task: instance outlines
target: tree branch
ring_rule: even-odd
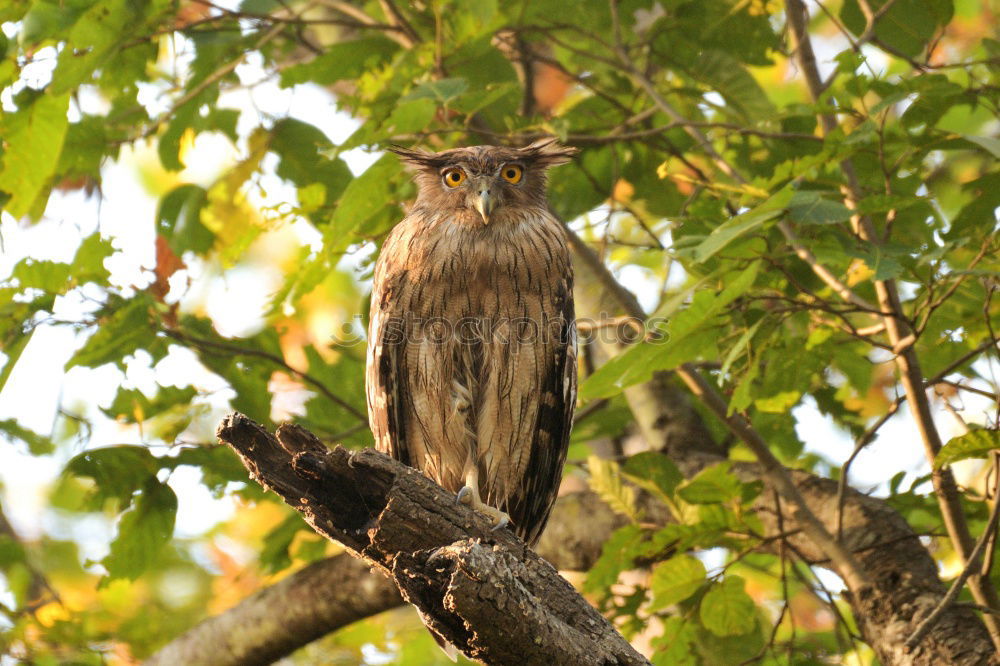
[[[875,280],[875,288],[887,333],[896,355],[894,360],[932,471],[932,480],[944,523],[953,547],[964,563],[970,560],[974,544],[960,501],[957,485],[950,469],[935,466],[934,461],[943,444],[931,412],[920,361],[913,346],[915,335],[905,317],[897,288],[893,280]],[[801,0],[787,0],[786,14],[799,63],[803,71],[811,98],[818,104],[822,92],[820,80],[812,50],[805,24],[808,14]],[[841,188],[847,207],[855,212],[851,221],[857,235],[863,240],[876,246],[881,243],[870,218],[856,211],[856,203],[861,197],[861,189],[852,162],[846,159],[840,163],[847,184]],[[992,608],[1000,608],[1000,600],[990,580],[975,574],[969,578],[970,588],[976,601]],[[1000,651],[1000,619],[988,614],[984,619],[996,648]],[[836,127],[836,120],[828,114],[821,114],[820,118],[827,133]],[[866,34],[872,32],[878,17],[869,13]]]
[[[176,664],[211,664],[215,666],[263,666],[289,654],[326,634],[404,603],[394,583],[359,559],[343,554],[316,562],[269,587],[262,589],[220,615],[208,618],[163,647],[146,662],[146,666],[172,666]],[[569,493],[557,499],[547,528],[537,546],[537,551],[560,570],[587,571],[600,555],[603,544],[614,530],[625,522],[591,491]]]
[[[354,554],[392,578],[405,599],[417,607],[428,627],[470,657],[488,664],[527,663],[618,664],[649,664],[608,622],[560,576],[555,569],[507,530],[492,531],[488,521],[463,505],[417,471],[373,450],[349,452],[339,447],[331,451],[306,430],[296,426],[281,426],[276,438],[242,414],[233,413],[221,423],[216,435],[238,453],[253,477],[302,513],[306,521],[320,534],[343,544]]]
[[[930,629],[938,620],[947,608],[955,601],[965,582],[977,567],[985,547],[995,533],[1000,515],[1000,501],[996,501],[993,505],[986,527],[977,542],[962,572],[952,583],[944,597],[927,617],[921,623],[906,642],[906,646],[911,649],[917,646]]]

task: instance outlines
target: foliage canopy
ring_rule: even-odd
[[[605,362],[596,340],[587,345],[581,409],[566,474],[585,480],[623,518],[582,587],[662,664],[811,663],[818,659],[873,659],[844,600],[810,566],[768,546],[753,504],[763,487],[738,480],[730,465],[755,456],[745,442],[725,439],[725,413],[744,416],[785,466],[836,479],[849,472],[821,440],[838,430],[865,447],[889,419],[914,418],[940,439],[957,407],[973,429],[942,449],[936,467],[992,455],[997,438],[998,209],[1000,205],[1000,49],[988,4],[965,0],[851,0],[811,3],[804,32],[793,25],[800,0],[607,0],[514,2],[439,0],[421,3],[248,0],[15,0],[0,7],[0,204],[12,235],[35,223],[62,234],[46,209],[62,200],[86,207],[101,199],[111,163],[132,164],[157,203],[155,214],[128,221],[144,230],[141,267],[132,274],[114,268],[137,246],[100,226],[78,226],[79,244],[70,258],[20,257],[0,282],[0,390],[25,391],[17,363],[39,332],[61,327],[75,332],[64,371],[117,383],[108,400],[95,394],[61,406],[51,432],[35,432],[18,417],[0,421],[4,446],[64,463],[38,533],[29,540],[0,529],[0,560],[5,588],[0,629],[7,654],[35,663],[98,663],[142,659],[206,616],[229,607],[262,583],[336,550],[247,480],[242,466],[210,434],[223,411],[234,408],[265,424],[291,417],[332,442],[370,446],[363,395],[365,287],[373,254],[416,191],[388,144],[438,149],[475,142],[523,143],[548,133],[582,149],[578,159],[550,175],[552,208],[640,300],[657,333]],[[726,399],[722,415],[694,401],[715,437],[729,444],[730,460],[685,479],[670,458],[644,450],[626,391],[678,367],[695,369]],[[380,650],[401,663],[428,663],[437,653],[412,617],[369,619],[327,638],[304,658],[376,659]],[[916,533],[933,538],[935,558],[953,564],[955,537],[928,480],[901,474],[876,481]],[[251,272],[270,274],[266,303],[252,325],[234,335],[207,302],[212,285]],[[175,529],[183,471],[190,469],[216,498],[233,497],[233,512],[208,532],[191,535]],[[966,493],[955,499],[977,537],[986,527],[985,468],[962,477]],[[211,138],[234,156],[208,178],[194,174],[200,145]],[[817,410],[830,425],[828,433],[796,429],[796,409]],[[353,132],[335,140],[313,121],[336,111]],[[585,316],[635,314],[579,295]],[[254,96],[292,95],[284,114],[254,107]],[[664,524],[647,519],[640,491],[672,518]],[[104,541],[65,525],[103,525]],[[893,446],[923,451],[917,436]]]

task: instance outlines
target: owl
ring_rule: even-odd
[[[576,340],[572,270],[564,229],[546,204],[546,171],[569,160],[576,151],[547,138],[518,149],[479,145],[434,153],[398,148],[391,149],[414,170],[419,192],[411,211],[388,235],[375,266],[367,352],[366,389],[368,413],[377,449],[418,470],[491,519],[497,528],[509,524],[529,546],[538,540],[555,500],[568,445],[576,393]]]

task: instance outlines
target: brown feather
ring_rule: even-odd
[[[576,391],[576,356],[571,264],[562,226],[549,211],[545,195],[545,169],[568,160],[575,151],[545,139],[521,149],[479,146],[434,153],[393,149],[418,171],[419,196],[411,212],[388,236],[376,265],[370,318],[367,381],[369,416],[378,449],[420,470],[453,493],[465,484],[464,465],[471,455],[479,470],[480,489],[485,503],[509,514],[517,533],[529,543],[537,541],[556,496],[569,439]],[[486,224],[472,205],[471,189],[446,187],[441,172],[461,167],[470,186],[487,187],[499,203]],[[524,169],[520,183],[512,184],[501,178],[501,168],[512,163]]]

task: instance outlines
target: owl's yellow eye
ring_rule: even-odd
[[[465,180],[466,176],[465,172],[460,169],[454,168],[456,169],[450,169],[444,172],[443,177],[444,181],[448,187],[455,187],[461,184]]]
[[[510,164],[512,165],[506,165],[502,168],[501,173],[502,177],[509,183],[516,184],[521,180],[523,173],[521,166]]]

